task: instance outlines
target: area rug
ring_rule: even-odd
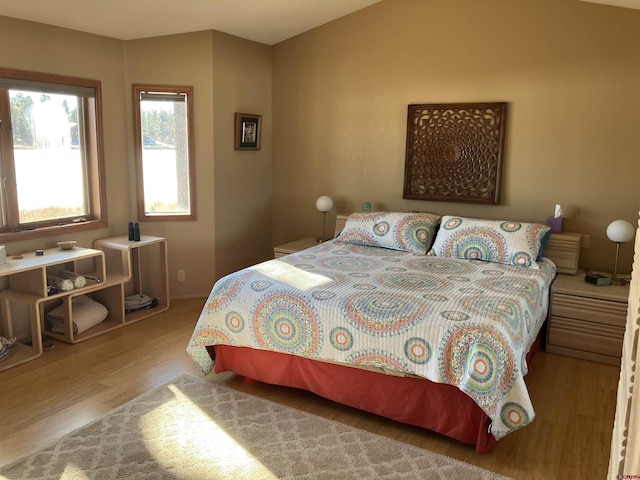
[[[12,480],[23,479],[260,479],[359,479],[488,479],[495,480],[507,478],[471,465],[409,445],[219,385],[184,375],[172,382],[149,392],[118,408],[104,417],[61,438],[57,443],[0,469],[0,478]]]

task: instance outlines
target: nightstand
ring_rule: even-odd
[[[584,281],[584,271],[576,275],[558,274],[551,288],[550,314],[548,323],[546,349],[549,352],[619,366],[626,321],[629,290],[629,285],[595,286]]]
[[[320,243],[318,239],[314,237],[307,237],[293,242],[278,246],[274,248],[274,258],[279,258],[314,246]]]

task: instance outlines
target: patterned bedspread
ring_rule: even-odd
[[[238,271],[219,280],[207,300],[187,350],[205,372],[212,370],[213,361],[204,347],[219,344],[253,347],[322,360],[365,366],[376,366],[426,378],[432,381],[454,385],[471,397],[492,419],[492,433],[497,439],[533,421],[534,412],[523,377],[527,371],[525,357],[546,317],[549,286],[555,275],[555,265],[544,258],[539,270],[485,262],[416,255],[386,249],[328,242],[304,251]]]

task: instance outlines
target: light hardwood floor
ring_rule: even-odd
[[[199,377],[204,376],[184,351],[205,299],[174,300],[169,311],[76,345],[55,342],[55,347],[38,359],[0,373],[0,466],[55,441],[59,437],[106,414],[116,407],[155,387],[163,384],[184,373]],[[227,373],[219,375],[211,374],[204,378],[241,390],[474,464],[516,479],[602,479],[606,477],[619,368],[542,352],[534,357],[527,380],[537,416],[532,424],[504,438],[493,450],[482,456],[477,455],[473,448],[421,429],[403,425],[330,402],[305,392],[262,384]]]

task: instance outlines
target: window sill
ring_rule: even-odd
[[[83,222],[43,227],[19,231],[15,231],[0,233],[0,244],[4,244],[44,237],[55,237],[78,232],[104,228],[108,226],[106,222],[101,220],[90,220]]]

